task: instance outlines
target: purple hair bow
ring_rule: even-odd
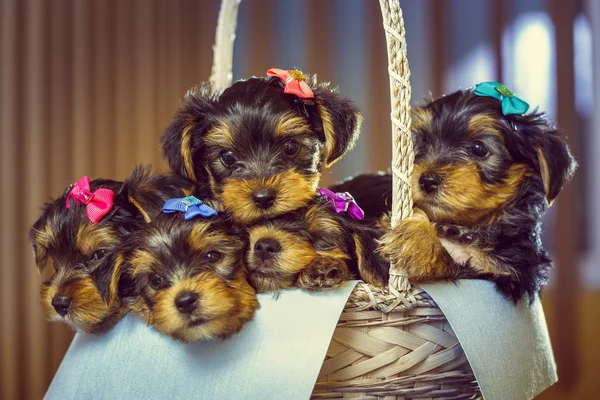
[[[364,217],[364,212],[358,205],[352,196],[347,192],[343,192],[335,193],[325,188],[319,188],[318,192],[323,198],[327,199],[334,209],[336,213],[346,212],[354,219],[362,220]]]

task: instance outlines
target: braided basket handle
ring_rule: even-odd
[[[213,90],[218,91],[223,91],[232,84],[232,67],[234,48],[235,33],[237,22],[238,9],[241,0],[222,0],[219,12],[215,41],[213,48],[214,55],[210,81]]]
[[[392,164],[393,188],[391,226],[395,227],[401,220],[412,215],[413,202],[410,182],[410,178],[413,170],[414,156],[411,132],[411,108],[410,103],[411,97],[410,72],[407,55],[404,22],[399,0],[380,0],[380,5],[387,44],[388,62],[388,71],[390,82],[391,115],[392,127]],[[394,294],[398,295],[400,290],[407,290],[409,286],[407,278],[399,273],[399,269],[391,265],[389,289]]]

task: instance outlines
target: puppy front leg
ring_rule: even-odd
[[[404,220],[384,234],[380,242],[379,251],[384,257],[393,262],[399,273],[405,275],[411,283],[427,282],[432,280],[447,279],[456,276],[456,271],[459,267],[451,257],[438,238],[436,229],[422,211],[416,208],[412,217]]]
[[[294,282],[294,286],[308,290],[321,290],[339,286],[342,283],[354,279],[354,277],[348,268],[347,263],[348,256],[338,249],[334,249],[329,251],[318,251],[319,256],[312,261],[308,266],[299,273]]]

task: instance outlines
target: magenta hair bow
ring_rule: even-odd
[[[293,70],[289,71],[275,68],[267,70],[267,76],[276,76],[285,82],[284,93],[292,94],[306,100],[315,98],[313,92],[305,81],[306,77],[299,70]]]
[[[335,193],[325,188],[319,188],[318,193],[324,198],[328,200],[334,209],[336,213],[346,212],[354,219],[362,220],[364,217],[364,212],[358,205],[350,193],[344,192]]]
[[[86,206],[86,215],[91,222],[95,224],[111,210],[113,206],[114,191],[104,188],[100,188],[93,192],[90,191],[89,180],[87,176],[83,176],[72,188],[66,198],[66,208],[70,208],[69,201],[72,197],[77,204],[82,204]]]

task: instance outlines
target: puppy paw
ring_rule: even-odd
[[[422,282],[437,279],[442,279],[448,276],[446,271],[453,261],[438,239],[436,229],[424,213],[416,210],[413,216],[402,221],[394,228],[390,229],[381,239],[379,249],[382,255],[392,262],[397,273],[405,276],[412,282]]]
[[[295,281],[294,286],[304,289],[317,291],[331,288],[339,286],[343,282],[354,279],[352,275],[349,271],[344,261],[325,257],[319,257],[314,260],[307,268],[300,272]]]

